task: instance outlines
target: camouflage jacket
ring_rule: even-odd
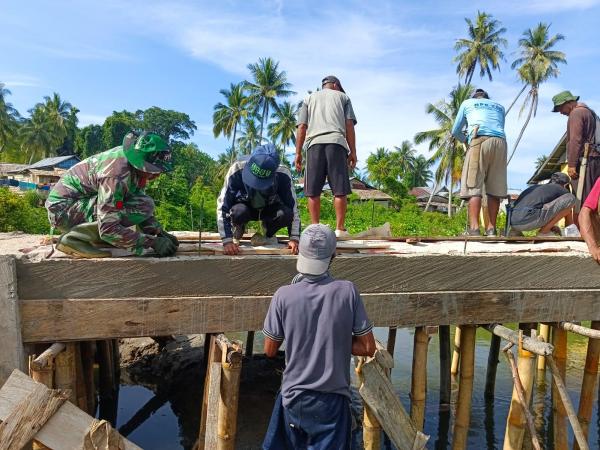
[[[161,227],[153,215],[154,201],[144,193],[138,174],[128,162],[121,147],[116,147],[110,150],[92,156],[77,164],[67,171],[50,192],[46,205],[49,210],[59,210],[62,204],[65,208],[74,207],[80,208],[83,215],[81,222],[98,221],[101,240],[117,247],[130,249],[137,254],[141,254],[144,248],[151,247]],[[142,233],[129,228],[134,224],[140,225]]]

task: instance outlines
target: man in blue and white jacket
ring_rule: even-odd
[[[234,162],[227,172],[222,189],[217,202],[217,223],[226,256],[239,254],[239,241],[243,235],[247,222],[254,220],[262,221],[265,231],[267,244],[277,244],[276,231],[287,226],[290,239],[288,245],[295,255],[298,251],[298,244],[300,233],[300,220],[292,177],[288,168],[280,164],[280,159],[273,143],[256,147],[250,156]]]

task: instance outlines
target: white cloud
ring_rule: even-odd
[[[38,87],[41,85],[41,81],[36,77],[27,75],[11,74],[6,74],[4,75],[0,74],[0,82],[4,83],[7,88],[24,87]]]

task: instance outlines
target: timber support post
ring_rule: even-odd
[[[17,282],[16,261],[14,257],[10,256],[0,256],[0,342],[2,342],[2,351],[0,351],[0,387],[4,384],[15,368],[27,373],[27,360],[28,356],[25,350],[22,337],[21,313],[17,291]]]
[[[499,354],[501,339],[498,335],[492,335],[490,345],[486,375],[486,381],[485,386],[484,397],[489,400],[493,400],[495,395],[495,384],[496,380],[497,366],[499,362]]]
[[[414,334],[414,341],[411,386],[411,404],[410,415],[418,431],[423,431],[425,415],[425,408],[427,384],[427,360],[428,344],[429,338],[427,332],[426,327],[416,327]]]
[[[589,425],[592,417],[593,403],[593,395],[595,391],[598,372],[598,367],[600,352],[600,340],[589,337],[585,365],[578,410],[578,417],[584,437],[587,439],[589,430]],[[591,330],[600,330],[600,321],[592,321],[590,326]],[[579,446],[576,441],[573,449],[579,450]]]
[[[213,450],[233,450],[235,446],[235,441],[237,429],[237,418],[239,398],[239,388],[243,354],[242,341],[229,341],[224,334],[211,335],[208,359],[208,370],[206,374],[201,418],[200,431],[198,442],[198,449]]]
[[[439,328],[440,376],[440,396],[439,403],[442,405],[450,405],[451,399],[451,360],[450,329],[449,325],[440,325]]]
[[[544,323],[540,323],[540,327],[539,336],[543,342],[549,342],[550,334],[550,326]],[[545,372],[546,367],[546,363],[545,356],[539,355],[537,362],[537,369]]]
[[[467,439],[470,420],[471,406],[473,387],[476,326],[472,325],[463,325],[460,329],[460,364],[459,387],[458,398],[456,408],[456,414],[454,428],[454,435],[452,445],[452,450],[463,450],[467,449]]]

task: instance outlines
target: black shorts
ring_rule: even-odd
[[[348,152],[344,147],[338,144],[314,144],[309,147],[307,151],[306,162],[306,167],[304,179],[304,192],[307,197],[316,197],[321,195],[326,178],[334,195],[339,196],[349,195],[351,191],[348,168]]]

